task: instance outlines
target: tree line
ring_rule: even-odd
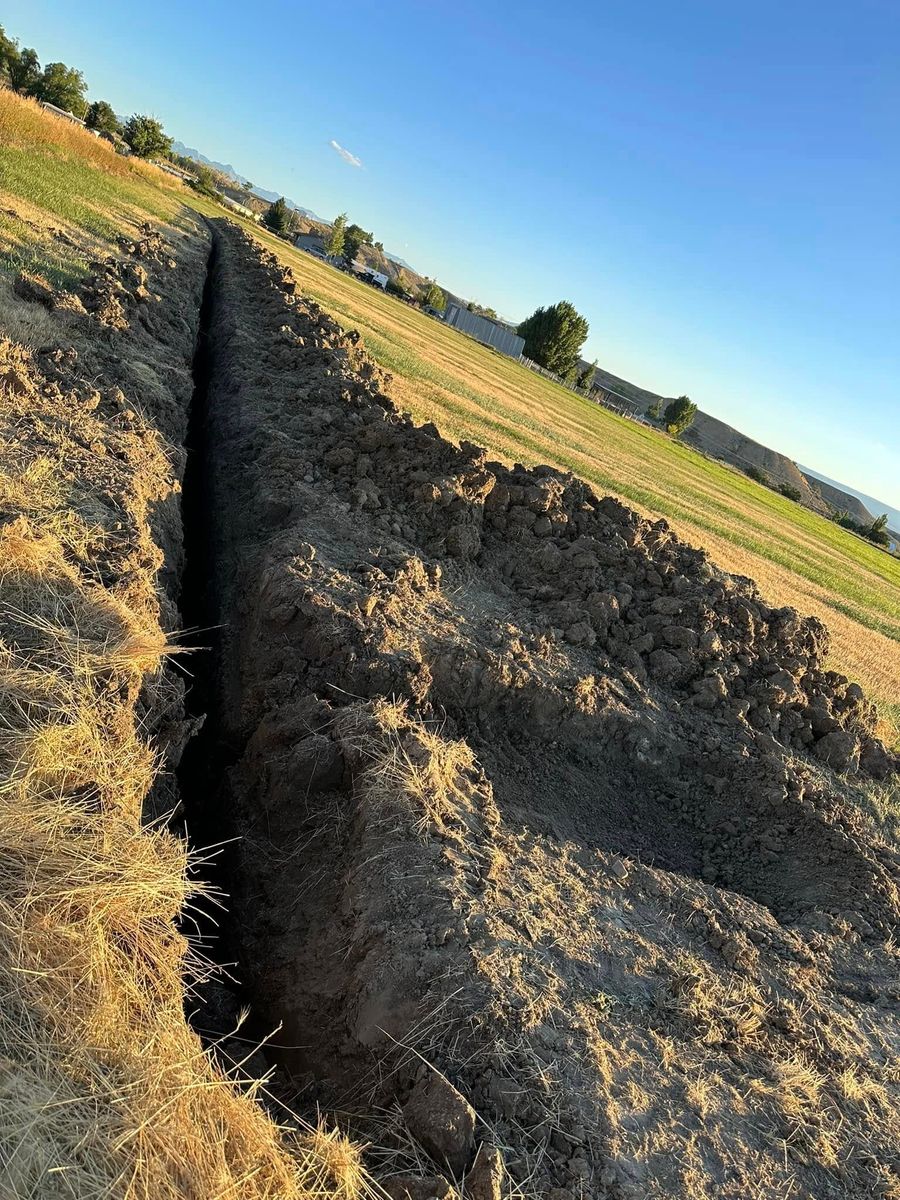
[[[166,156],[171,152],[171,139],[165,134],[159,121],[147,115],[135,114],[122,123],[108,102],[101,100],[87,101],[88,88],[82,72],[61,62],[51,62],[42,67],[36,50],[30,47],[20,48],[18,41],[9,37],[0,25],[0,81],[17,93],[57,107],[84,121],[88,128],[113,140],[121,139],[136,156],[147,158]]]

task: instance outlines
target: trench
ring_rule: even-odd
[[[179,602],[189,678],[185,696],[186,717],[203,722],[185,747],[176,775],[184,813],[184,834],[190,847],[202,858],[202,877],[218,896],[228,897],[234,869],[233,828],[217,802],[222,792],[225,775],[240,751],[226,738],[218,687],[222,649],[221,600],[214,557],[218,533],[213,491],[210,445],[211,393],[215,357],[214,326],[216,309],[215,274],[220,251],[217,235],[213,234],[200,306],[198,332],[192,363],[193,386],[185,442],[187,457],[183,479],[181,503],[184,561]],[[191,914],[191,926],[185,930],[195,937],[205,957],[232,976],[232,939],[226,905],[203,905]],[[201,1007],[189,1014],[202,1037],[222,1031],[209,1028],[201,988]]]

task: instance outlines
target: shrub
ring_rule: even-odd
[[[778,490],[782,495],[791,500],[799,503],[802,499],[802,493],[797,487],[785,482],[778,484]]]
[[[432,308],[437,311],[444,311],[446,304],[446,297],[441,288],[433,281],[429,281],[423,296],[422,301],[425,306]]]
[[[192,163],[190,169],[195,176],[190,182],[190,186],[198,192],[212,198],[219,198],[219,194],[216,188],[214,172],[204,164]]]
[[[764,486],[771,486],[769,476],[760,468],[752,464],[745,468],[745,474],[750,478]]]
[[[593,384],[597,366],[597,360],[595,359],[592,364],[586,365],[578,375],[576,383],[578,388],[589,392]]]

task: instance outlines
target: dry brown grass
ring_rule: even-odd
[[[198,882],[184,842],[160,826],[142,826],[142,811],[159,763],[135,722],[139,693],[164,698],[174,688],[162,666],[173,648],[159,626],[155,574],[162,561],[147,524],[154,502],[172,492],[171,466],[157,432],[135,417],[118,424],[81,407],[80,394],[45,396],[27,350],[0,337],[0,518],[0,1196],[14,1200],[226,1200],[302,1200],[323,1196],[355,1198],[370,1194],[358,1148],[327,1127],[279,1129],[259,1103],[259,1083],[224,1077],[184,1018],[186,984],[209,970],[176,926],[181,914],[215,901]],[[25,333],[28,319],[7,302],[0,314]],[[43,316],[33,324],[43,345],[54,344]],[[111,438],[120,457],[106,452]]]
[[[129,705],[147,672],[157,670],[168,647],[157,629],[141,627],[126,610],[98,589],[86,589],[57,542],[20,521],[0,532],[0,638],[0,791],[0,951],[2,1067],[0,1193],[13,1197],[272,1197],[365,1194],[359,1153],[334,1132],[310,1130],[295,1135],[296,1154],[287,1154],[281,1134],[251,1097],[219,1074],[184,1019],[184,973],[204,971],[174,923],[203,893],[191,877],[185,844],[161,828],[141,828],[141,805],[155,773],[152,753],[136,734]]]
[[[59,117],[45,109],[37,102],[0,87],[0,144],[38,151],[51,149],[58,153],[85,161],[107,173],[123,178],[136,176],[168,188],[181,189],[180,183],[151,163],[118,154],[112,145],[65,118]]]
[[[358,752],[367,760],[366,793],[377,798],[377,807],[384,813],[395,812],[421,837],[444,834],[447,820],[457,817],[461,792],[461,773],[474,768],[474,756],[465,741],[448,739],[408,717],[406,702],[378,699],[370,706],[348,709],[338,727],[342,737],[356,746]],[[373,727],[381,736],[372,738]]]

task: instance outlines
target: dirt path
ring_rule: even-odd
[[[484,1143],[466,1186],[471,1197],[850,1196],[899,1194],[896,1115],[898,865],[834,771],[886,777],[897,765],[873,736],[875,714],[857,687],[820,667],[828,637],[821,623],[767,605],[749,581],[722,574],[698,551],[555,469],[506,469],[473,445],[454,446],[395,412],[384,376],[270,257],[224,221],[217,226],[191,513],[201,527],[189,602],[198,623],[220,628],[208,682],[211,712],[187,784],[201,829],[240,837],[229,864],[241,975],[265,1021],[282,1026],[275,1055],[307,1101],[366,1110],[396,1196],[432,1196],[461,1179]]]

